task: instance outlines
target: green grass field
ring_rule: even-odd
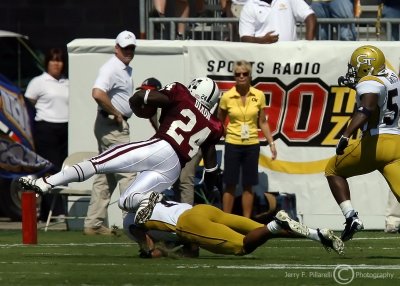
[[[242,257],[215,255],[205,251],[200,251],[200,257],[195,259],[182,258],[142,259],[138,257],[138,247],[124,235],[117,237],[84,236],[81,232],[67,231],[38,231],[38,245],[23,245],[21,230],[2,230],[0,234],[0,285],[157,285],[197,285],[201,286],[224,285],[379,285],[400,285],[400,234],[387,234],[383,232],[362,232],[356,235],[355,239],[346,244],[346,254],[340,257],[335,253],[327,253],[318,243],[304,239],[277,239],[271,240],[250,255]]]

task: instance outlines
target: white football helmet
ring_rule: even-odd
[[[207,109],[211,110],[213,106],[217,103],[220,93],[219,89],[216,83],[211,79],[207,77],[200,77],[192,80],[192,82],[188,85],[188,89],[193,97],[200,101]]]

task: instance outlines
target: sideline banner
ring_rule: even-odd
[[[19,89],[13,85],[4,77],[0,73],[0,131],[9,136],[14,141],[22,144],[31,149],[33,149],[33,142],[29,114],[28,114],[24,99]]]
[[[190,77],[206,74],[216,80],[222,92],[228,90],[234,85],[233,70],[234,61],[244,59],[253,63],[252,85],[265,93],[267,105],[266,111],[274,139],[278,143],[279,159],[274,162],[265,157],[260,160],[261,165],[275,171],[291,174],[310,174],[323,172],[329,157],[333,155],[334,147],[347,124],[354,110],[355,104],[355,91],[346,87],[338,87],[337,78],[347,72],[347,63],[354,49],[363,43],[353,43],[345,45],[338,45],[334,42],[328,45],[324,42],[301,42],[282,42],[272,45],[242,45],[238,47],[226,46],[206,47],[188,46],[188,63]],[[388,55],[396,55],[399,48],[394,46],[381,49]],[[399,66],[399,57],[393,57],[392,65]]]
[[[297,193],[300,216],[307,222],[313,223],[311,216],[315,214],[335,214],[340,220],[341,214],[328,187],[323,171],[328,161],[335,153],[335,147],[355,108],[355,91],[346,87],[339,87],[337,78],[347,72],[347,64],[354,49],[364,44],[374,44],[382,49],[392,67],[399,67],[399,44],[383,42],[349,42],[299,41],[297,42],[281,42],[271,45],[242,44],[238,46],[225,45],[211,46],[188,46],[187,68],[189,77],[207,75],[215,80],[223,92],[234,86],[233,69],[234,61],[243,59],[253,63],[252,85],[265,93],[267,105],[266,111],[278,152],[278,160],[271,160],[269,147],[262,147],[259,163],[260,169],[267,173],[270,191]],[[349,179],[354,206],[362,212],[363,218],[367,215],[375,216],[384,212],[387,196],[388,186],[380,174],[374,173]],[[336,222],[335,228],[341,228],[340,223]],[[373,224],[381,225],[378,218]],[[322,200],[323,204],[315,203]],[[261,133],[259,138],[264,139]]]
[[[18,88],[14,86],[6,79],[0,75],[0,177],[7,178],[12,178],[30,174],[40,174],[51,168],[51,163],[38,155],[33,150],[33,141],[29,115],[23,97]]]
[[[35,174],[39,176],[51,168],[50,162],[41,157],[31,150],[23,145],[13,141],[8,137],[4,135],[0,134],[0,177],[5,178],[13,178],[20,177],[24,175]]]

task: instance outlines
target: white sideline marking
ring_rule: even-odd
[[[264,265],[244,266],[216,266],[217,268],[226,269],[254,269],[258,270],[279,269],[322,269],[320,270],[329,269],[333,269],[338,265],[334,264],[330,265],[317,264],[313,265],[307,264],[262,264]],[[374,265],[358,264],[352,265],[354,264],[349,264],[353,269],[366,270],[400,270],[400,265]]]
[[[392,237],[384,237],[368,238],[354,238],[351,240],[400,240],[400,236],[394,236]]]
[[[123,243],[72,243],[48,244],[42,244],[38,243],[37,245],[41,247],[51,247],[70,246],[96,246],[113,245],[117,245],[128,246],[138,244],[135,242],[125,242]],[[0,244],[0,247],[8,247],[6,248],[13,247],[27,247],[27,245],[23,244]]]
[[[238,265],[234,266],[230,265],[221,265],[217,266],[204,264],[195,264],[191,265],[177,265],[176,268],[179,269],[199,269],[210,268],[225,269],[248,270],[272,270],[270,269],[280,270],[331,270],[338,266],[338,264],[314,264],[316,265],[308,264],[264,264],[251,266],[245,265]],[[400,270],[400,265],[378,265],[356,264],[349,264],[352,269],[359,270]],[[86,266],[90,265],[107,266],[128,265],[124,263],[120,264],[112,263],[74,263],[74,265],[82,265]],[[11,264],[29,264],[52,265],[54,262],[27,262],[15,261]],[[0,265],[3,264],[10,264],[10,261],[0,261]]]
[[[62,263],[65,265],[87,266],[125,266],[128,264],[122,263],[77,263],[73,263],[69,262],[71,263]],[[6,265],[13,264],[17,264],[26,265],[24,264],[33,265],[54,265],[54,263],[52,262],[36,262],[16,261],[12,261],[14,262],[6,261],[0,261],[0,265],[3,264],[8,264]],[[47,273],[49,272],[44,272]]]
[[[334,269],[338,264],[326,265],[318,264],[314,265],[306,264],[264,264],[262,265],[256,265],[252,266],[244,265],[238,265],[234,266],[230,265],[225,265],[227,266],[221,265],[215,267],[221,269],[239,269],[250,270],[248,269],[255,270],[269,270],[274,269],[278,270],[289,269],[291,270],[296,269],[325,270]],[[400,265],[372,265],[360,264],[358,265],[350,265],[353,269],[364,270],[400,270]],[[181,265],[176,267],[182,269],[189,268],[210,268],[210,265]]]
[[[39,246],[87,246],[108,245],[133,245],[137,244],[137,243],[133,241],[131,242],[127,242],[113,243],[109,242],[105,243],[66,243],[52,244],[48,243],[44,244],[38,243]],[[353,238],[352,241],[361,240],[400,240],[400,236],[394,236],[390,237],[386,237],[364,238]],[[0,244],[0,247],[26,247],[26,245],[24,244],[19,243],[17,244]],[[313,241],[305,239],[285,239],[286,242],[294,241],[298,242],[300,241],[307,242],[313,242]],[[284,247],[287,248],[302,248],[301,246],[297,246],[295,247]],[[265,245],[266,246],[270,247],[271,246]],[[275,247],[273,248],[277,248],[279,247]]]

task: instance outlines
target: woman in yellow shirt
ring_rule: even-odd
[[[243,190],[242,195],[242,202],[243,216],[247,217],[251,217],[254,197],[251,187],[258,184],[258,162],[260,150],[260,144],[258,136],[258,126],[259,126],[268,142],[271,149],[272,159],[276,159],[277,153],[264,110],[266,106],[265,100],[265,96],[263,92],[251,86],[251,74],[252,68],[249,62],[242,60],[235,63],[233,70],[236,83],[236,85],[222,95],[218,110],[218,118],[225,123],[228,116],[229,122],[225,127],[224,177],[225,189],[223,196],[223,211],[231,213],[233,208],[236,188],[241,174]]]

